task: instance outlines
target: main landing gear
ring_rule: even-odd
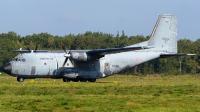
[[[70,80],[65,78],[63,78],[63,82],[70,82]]]
[[[73,79],[63,78],[63,82],[70,82],[71,81],[76,82],[80,81],[81,82],[88,82],[86,81],[91,82],[95,82],[97,80],[95,78],[91,79],[83,79],[85,78],[79,79]]]
[[[17,81],[19,82],[23,82],[24,80],[24,78],[22,77],[17,77]]]

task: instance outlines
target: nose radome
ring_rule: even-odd
[[[11,74],[12,67],[10,63],[7,63],[3,68],[3,72],[8,73],[6,74]]]

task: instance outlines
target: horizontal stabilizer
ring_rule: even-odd
[[[166,58],[174,56],[192,56],[197,54],[189,54],[181,53],[177,53],[175,54],[162,54],[161,53],[160,58]]]

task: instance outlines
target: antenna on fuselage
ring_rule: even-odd
[[[22,51],[22,48],[18,49],[21,51]],[[21,55],[21,52],[20,53]]]

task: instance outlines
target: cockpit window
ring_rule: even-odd
[[[26,59],[24,58],[20,59],[22,58],[13,58],[12,61],[25,62],[26,62]]]
[[[13,58],[12,61],[18,61],[18,58]]]

